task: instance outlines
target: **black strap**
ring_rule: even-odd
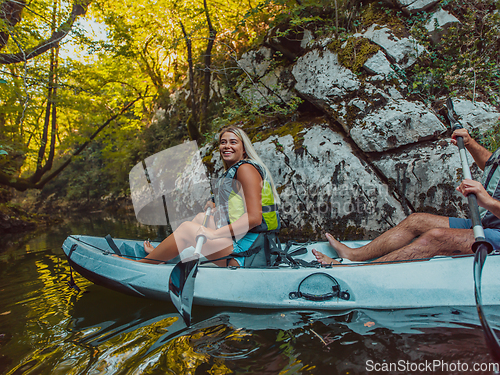
[[[274,204],[270,205],[262,206],[262,213],[266,213],[270,212],[277,211],[278,207],[276,204]]]
[[[487,188],[490,181],[493,176],[493,175],[500,164],[500,154],[495,157],[491,157],[486,161],[485,166],[486,167],[492,166],[487,177],[484,184],[485,189]]]
[[[110,235],[109,234],[105,236],[105,238],[109,246],[114,252],[115,254],[120,256],[122,255],[120,251]]]
[[[81,290],[77,285],[74,280],[72,272],[72,267],[70,262],[69,264],[69,261],[73,253],[77,248],[78,246],[77,244],[73,244],[71,247],[69,252],[67,256],[70,270],[70,278],[67,284],[70,288],[75,290],[78,292],[82,291]]]

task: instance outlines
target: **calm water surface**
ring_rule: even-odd
[[[445,374],[494,373],[487,363],[492,362],[484,340],[475,309],[462,307],[415,310],[378,311],[360,310],[342,312],[229,310],[195,306],[193,316],[193,325],[187,329],[171,304],[126,296],[92,284],[74,273],[74,279],[82,291],[78,293],[67,286],[71,273],[60,246],[68,234],[111,235],[123,238],[155,238],[156,232],[147,227],[137,225],[133,220],[116,220],[101,214],[101,218],[80,217],[27,239],[12,237],[0,242],[0,374],[321,374],[422,373]],[[500,328],[500,311],[487,309],[490,322],[495,328]],[[474,372],[475,363],[484,367]]]

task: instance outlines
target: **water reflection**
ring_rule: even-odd
[[[367,361],[405,362],[443,361],[449,363],[460,361],[470,364],[491,361],[474,308],[379,311],[314,312],[308,311],[263,311],[194,307],[193,326],[186,328],[171,304],[126,296],[94,285],[75,274],[75,280],[83,292],[77,293],[68,287],[69,268],[60,249],[61,244],[69,233],[112,234],[116,237],[148,238],[155,232],[126,222],[92,220],[87,227],[80,222],[56,228],[19,246],[3,246],[0,256],[0,374],[244,374],[367,374]],[[492,325],[498,329],[500,322],[499,311],[486,309]]]

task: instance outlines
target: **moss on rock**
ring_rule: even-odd
[[[341,64],[355,73],[360,72],[363,66],[369,58],[376,54],[381,48],[367,39],[362,37],[351,37],[344,41],[335,40],[327,46],[331,51],[337,53],[339,62]]]

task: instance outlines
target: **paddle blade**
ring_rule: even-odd
[[[199,259],[198,259],[186,262],[179,262],[173,269],[170,275],[169,282],[169,292],[171,300],[188,327],[190,324],[191,318],[191,314],[194,292],[195,279],[197,272],[199,263]]]

